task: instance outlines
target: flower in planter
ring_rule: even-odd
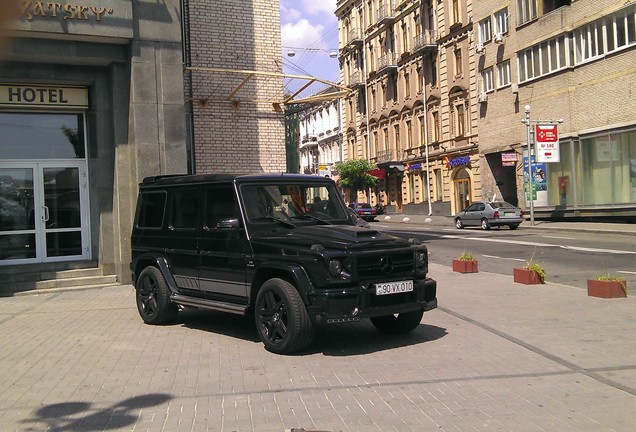
[[[622,297],[627,297],[627,284],[626,279],[607,273],[596,276],[596,278],[588,281],[588,295],[607,298]]]
[[[474,273],[478,272],[478,262],[471,253],[464,251],[460,256],[453,260],[452,265],[453,271],[463,273]]]
[[[461,261],[474,261],[475,259],[473,255],[471,253],[464,251],[457,259]]]

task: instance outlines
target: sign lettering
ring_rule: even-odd
[[[33,20],[36,17],[50,17],[55,18],[60,17],[64,20],[94,20],[98,22],[102,20],[103,16],[107,14],[112,15],[114,11],[110,8],[83,5],[81,4],[65,4],[57,2],[52,2],[28,0],[21,0],[20,9],[22,15],[29,21]]]
[[[446,167],[450,169],[450,168],[454,168],[462,166],[470,165],[470,156],[461,156],[448,160],[446,160]]]
[[[560,162],[559,144],[557,124],[538,124],[535,126],[536,148],[537,162]]]
[[[31,85],[18,85],[0,84],[0,107],[5,107],[9,106],[14,107],[18,106],[25,107],[32,106],[39,107],[82,108],[88,108],[88,93],[86,88],[72,87],[62,87]]]

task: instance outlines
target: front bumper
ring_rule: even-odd
[[[326,323],[355,322],[361,319],[422,310],[427,311],[437,308],[436,287],[436,281],[430,278],[415,282],[413,292],[399,293],[380,296],[376,295],[372,283],[365,287],[356,287],[312,293],[309,297],[311,303],[307,309],[311,319],[315,323]]]

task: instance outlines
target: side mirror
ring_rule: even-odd
[[[222,219],[217,223],[216,228],[219,229],[237,229],[241,227],[241,224],[239,219],[235,218],[225,218],[227,219]]]

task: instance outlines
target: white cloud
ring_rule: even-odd
[[[331,16],[335,21],[336,0],[301,0],[300,4],[305,12],[311,15],[315,15],[321,13],[325,13]]]
[[[316,47],[316,43],[322,39],[322,34],[324,30],[324,26],[320,24],[312,24],[306,19],[302,19],[294,23],[289,23],[282,25],[281,29],[282,41],[282,45],[288,47]]]
[[[296,9],[292,7],[288,7],[285,2],[281,2],[280,17],[281,15],[281,23],[283,24],[291,22],[296,22],[302,18],[301,12]]]

